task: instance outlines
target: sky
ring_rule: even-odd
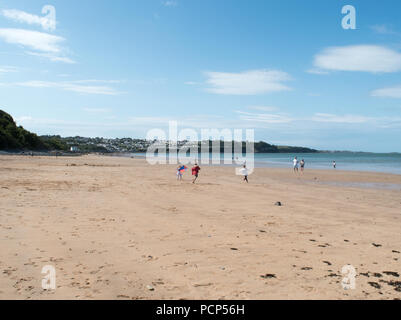
[[[0,0],[0,108],[12,115],[18,124],[40,135],[144,138],[151,129],[167,129],[169,121],[177,121],[180,129],[193,128],[200,134],[200,129],[255,129],[255,139],[279,145],[303,146],[326,150],[341,150],[383,152],[401,152],[401,4],[398,0],[332,0],[328,1],[314,0],[297,1],[293,0],[134,0],[130,1],[72,0]],[[355,8],[355,29],[344,29],[342,8],[348,4]]]

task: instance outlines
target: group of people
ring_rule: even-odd
[[[193,178],[192,182],[194,185],[199,176],[199,173],[201,169],[198,165],[199,164],[195,163],[191,170]],[[181,181],[183,177],[184,172],[189,168],[184,165],[181,165],[177,167],[177,171],[176,173],[178,182],[179,181]],[[244,176],[243,181],[245,181],[248,183],[249,183],[248,178],[248,171],[245,164],[243,167],[240,171],[242,176]]]
[[[296,156],[293,161],[293,166],[294,172],[298,172],[299,170],[299,165],[301,168],[301,172],[304,172],[305,164],[305,160],[303,159],[299,162]]]
[[[300,162],[296,156],[293,160],[293,168],[294,172],[299,172],[299,166],[302,174],[303,173],[305,168],[305,164],[306,164],[305,160],[303,158]],[[192,182],[194,185],[199,176],[199,173],[201,169],[198,165],[199,164],[195,163],[191,170],[193,178]],[[181,181],[183,177],[184,172],[189,168],[184,165],[180,165],[177,168],[176,176],[177,174],[177,180]],[[248,171],[245,164],[244,166],[243,164],[243,168],[240,169],[241,174],[244,178],[242,180],[248,183],[249,183],[248,178]],[[336,169],[337,163],[336,165],[336,161],[333,161],[333,168]]]
[[[299,166],[301,169],[302,174],[304,172],[305,164],[305,160],[303,159],[300,161],[299,161],[296,156],[293,160],[293,166],[294,172],[299,172]],[[333,161],[332,165],[335,170],[337,166],[336,161]]]
[[[199,172],[201,169],[198,165],[196,162],[192,169],[192,174],[193,178],[192,182],[194,185],[199,176]],[[185,165],[183,165],[177,167],[177,180],[181,181],[183,177],[184,172],[188,169]]]

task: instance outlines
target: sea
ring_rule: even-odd
[[[356,171],[381,172],[385,173],[400,174],[401,176],[401,153],[373,153],[351,152],[324,152],[320,153],[298,153],[294,154],[286,153],[258,153],[254,154],[255,167],[267,167],[288,168],[292,168],[294,156],[300,160],[304,159],[305,163],[306,163],[305,168],[318,169],[330,169],[334,170],[333,165],[333,161],[335,161],[337,165],[337,170]],[[144,158],[147,155],[144,153],[134,153],[129,156]],[[238,157],[234,155],[234,160]]]

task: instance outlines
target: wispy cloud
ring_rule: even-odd
[[[18,68],[13,66],[0,66],[0,73],[11,73],[18,72]]]
[[[59,36],[53,35],[46,33],[36,31],[32,31],[23,29],[2,28],[0,31],[0,38],[7,42],[11,44],[15,44],[30,48],[38,51],[50,53],[60,53],[62,49],[61,50],[60,44],[66,40]]]
[[[0,84],[1,85],[7,85],[24,87],[33,88],[51,88],[74,92],[83,94],[104,95],[119,95],[124,93],[119,91],[118,91],[112,87],[103,85],[86,85],[82,84],[86,81],[94,82],[95,81],[102,83],[103,80],[83,80],[84,82],[80,81],[59,82],[41,81],[32,81],[22,82],[7,84]]]
[[[248,106],[247,109],[257,110],[262,111],[270,112],[275,111],[277,111],[279,108],[272,106]]]
[[[322,69],[313,68],[306,71],[306,72],[311,74],[322,75],[326,75],[330,73],[328,71],[320,70]]]
[[[73,83],[84,84],[91,83],[95,83],[112,84],[118,84],[123,82],[120,80],[107,80],[91,79],[87,79],[85,80],[77,80],[73,81]]]
[[[289,90],[291,89],[282,83],[286,82],[292,79],[286,72],[274,70],[251,70],[238,73],[214,72],[205,72],[205,74],[208,78],[206,83],[211,87],[206,90],[216,94],[233,95],[255,95]]]
[[[335,123],[352,124],[361,123],[365,123],[371,120],[372,120],[372,118],[356,115],[339,115],[323,113],[317,113],[310,119],[313,121],[320,122]]]
[[[294,126],[305,128],[314,128],[320,124],[325,127],[330,126],[349,126],[362,125],[372,127],[384,128],[395,127],[401,127],[401,117],[389,117],[381,116],[377,117],[351,114],[340,114],[318,113],[302,116],[301,117],[279,112],[253,113],[250,112],[236,111],[241,121],[246,121],[254,127],[266,127],[289,125],[286,127],[290,128]]]
[[[111,111],[111,109],[107,108],[85,108],[83,109],[85,112],[99,114],[110,113]]]
[[[354,46],[335,47],[327,48],[315,56],[314,63],[315,67],[321,70],[354,71],[358,71],[376,73],[388,73],[401,71],[401,53],[383,46],[371,45],[352,45]]]
[[[170,0],[166,1],[164,1],[162,2],[164,6],[169,7],[174,7],[178,5],[178,1]]]
[[[68,57],[64,56],[60,56],[50,53],[42,53],[27,51],[26,53],[29,55],[40,57],[47,59],[53,62],[61,62],[69,64],[74,64],[77,62],[72,59]]]
[[[37,25],[41,26],[44,30],[49,31],[54,31],[56,27],[55,12],[51,15],[44,16],[40,16],[32,14],[19,10],[13,9],[8,10],[2,10],[0,11],[3,16],[11,20],[21,23],[26,23],[32,25]],[[54,8],[50,6],[45,6],[43,9],[43,13],[54,10]]]
[[[272,124],[285,123],[289,123],[293,121],[294,121],[294,119],[285,114],[260,113],[252,113],[240,111],[236,111],[239,115],[241,120],[256,122],[260,122]]]
[[[401,85],[398,86],[385,88],[383,88],[375,90],[371,93],[372,96],[377,97],[399,98],[401,98]]]
[[[374,32],[378,34],[389,35],[400,35],[399,33],[391,29],[389,26],[383,24],[381,25],[377,25],[371,26],[371,28]]]
[[[27,50],[25,53],[34,56],[44,58],[53,62],[61,62],[71,64],[76,62],[67,56],[66,55],[66,48],[61,46],[65,42],[65,38],[53,34],[25,29],[11,28],[0,28],[0,39],[7,43],[20,46]],[[14,21],[31,25],[39,25],[46,31],[54,31],[56,27],[56,17],[55,8],[52,6],[48,5],[43,7],[42,13],[48,15],[44,16],[40,16],[32,14],[19,10],[14,9],[8,10],[1,10],[0,14],[9,19]]]

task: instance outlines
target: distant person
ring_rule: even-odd
[[[305,161],[303,158],[300,162],[300,166],[302,174],[304,171],[305,165]]]
[[[336,161],[333,161],[333,168],[336,169]]]
[[[298,172],[298,168],[299,164],[297,157],[295,157],[293,161],[293,166],[294,172]]]
[[[176,172],[177,178],[177,180],[180,181],[182,180],[183,174],[184,169],[183,166],[178,166],[177,169],[177,174]]]
[[[192,182],[194,185],[197,179],[198,179],[199,173],[199,172],[201,169],[197,164],[196,162],[194,166],[192,169],[192,174],[194,177],[193,181]]]
[[[245,164],[244,166],[243,164],[243,168],[240,171],[240,172],[244,177],[243,181],[247,181],[245,182],[249,183],[248,178],[248,171]]]

